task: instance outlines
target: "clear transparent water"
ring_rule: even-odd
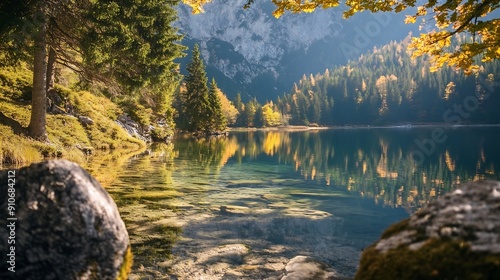
[[[431,200],[458,187],[464,181],[484,179],[499,179],[500,155],[500,127],[477,127],[441,128],[446,140],[429,144],[436,127],[337,129],[289,132],[276,131],[233,132],[226,138],[203,140],[179,138],[171,145],[157,146],[112,168],[113,178],[107,185],[108,190],[116,200],[129,231],[135,255],[133,278],[169,279],[169,275],[217,278],[233,276],[237,278],[252,278],[277,277],[287,260],[297,255],[309,255],[326,262],[345,275],[353,277],[362,249],[374,242],[389,225],[407,217]]]

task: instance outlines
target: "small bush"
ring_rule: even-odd
[[[169,139],[173,136],[173,132],[172,129],[164,127],[156,126],[155,126],[151,132],[151,136],[154,142],[155,141],[160,142],[164,142]]]
[[[24,99],[25,100],[31,100],[32,87],[32,83],[31,72],[23,68],[20,68],[16,70],[6,68],[4,69],[0,69],[0,92],[2,92],[5,97],[16,100]]]

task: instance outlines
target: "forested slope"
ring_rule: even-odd
[[[468,76],[449,67],[445,67],[435,72],[430,71],[431,66],[426,56],[412,59],[408,47],[410,36],[400,43],[392,42],[380,48],[375,47],[372,51],[343,66],[328,69],[322,74],[304,76],[299,82],[294,84],[291,92],[279,98],[276,103],[284,115],[289,119],[289,123],[296,125],[315,123],[322,125],[336,125],[359,124],[372,125],[410,123],[448,123],[452,124],[473,123],[500,123],[500,113],[497,108],[500,103],[500,88],[495,85],[500,67],[500,62],[496,60],[481,65],[479,72]]]

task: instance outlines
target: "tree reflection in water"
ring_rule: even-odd
[[[193,139],[184,139],[176,143],[175,150],[182,154],[198,154],[199,162],[208,168],[219,169],[231,160],[238,162],[253,160],[264,157],[270,157],[278,164],[293,165],[296,171],[302,175],[304,179],[318,182],[327,186],[341,187],[364,196],[373,198],[375,202],[394,207],[403,207],[413,212],[435,197],[456,188],[463,182],[472,180],[499,179],[500,153],[500,127],[484,127],[444,128],[447,138],[444,143],[435,145],[435,150],[425,157],[424,163],[420,164],[414,160],[414,151],[421,149],[416,143],[430,137],[433,128],[429,127],[410,128],[347,129],[317,130],[289,132],[285,131],[256,131],[231,133],[228,137],[197,140]]]
[[[240,273],[244,276],[265,278],[279,275],[287,260],[299,254],[315,256],[332,265],[346,275],[353,275],[361,249],[374,242],[386,227],[415,211],[430,200],[455,188],[464,181],[483,179],[499,179],[500,127],[466,127],[457,129],[446,128],[447,141],[438,144],[421,165],[412,160],[412,155],[419,147],[414,143],[430,137],[432,128],[397,129],[393,128],[312,130],[306,131],[265,131],[231,132],[228,137],[203,139],[180,137],[171,145],[153,146],[147,151],[128,160],[118,160],[108,168],[102,168],[105,164],[96,162],[91,168],[103,178],[113,178],[107,185],[108,190],[116,200],[130,235],[135,259],[133,279],[151,277],[159,279],[168,273],[214,277],[217,271]],[[223,265],[225,269],[215,270],[215,265]]]

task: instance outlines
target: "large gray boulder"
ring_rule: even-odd
[[[408,219],[393,225],[384,232],[380,240],[365,250],[362,256],[356,279],[500,279],[500,182],[492,181],[467,183],[462,187],[430,203]]]
[[[55,160],[36,164],[17,170],[0,172],[0,234],[1,238],[0,242],[1,262],[0,279],[117,279],[120,274],[123,278],[131,266],[131,258],[128,234],[114,202],[109,195],[94,178],[77,164],[64,160]],[[9,209],[9,200],[15,208]],[[15,190],[15,196],[11,195],[13,186]]]

